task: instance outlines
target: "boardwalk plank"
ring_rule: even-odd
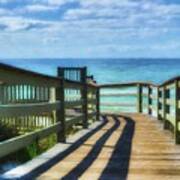
[[[164,131],[157,120],[152,119],[145,115],[135,114],[131,115],[127,113],[126,118],[119,116],[107,116],[108,122],[104,127],[94,134],[77,149],[72,153],[56,164],[47,171],[41,174],[37,179],[69,179],[94,180],[99,179],[106,180],[122,180],[126,179],[131,180],[170,180],[180,180],[180,146],[174,144],[172,136],[168,131]],[[119,123],[113,131],[109,133],[109,129],[112,129],[116,124],[118,120]]]

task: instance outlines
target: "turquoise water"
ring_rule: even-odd
[[[28,59],[23,59],[19,60],[15,59],[13,60],[0,60],[2,62],[29,69],[40,72],[46,73],[52,75],[56,75],[56,70],[57,66],[88,66],[89,74],[93,74],[96,78],[99,83],[125,82],[130,81],[151,81],[156,83],[160,83],[166,80],[175,76],[180,75],[180,59],[32,59],[34,60]]]

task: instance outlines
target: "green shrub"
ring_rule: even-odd
[[[18,130],[14,127],[9,126],[5,124],[0,123],[0,141],[3,141],[19,135]]]
[[[32,159],[46,151],[52,147],[56,144],[57,144],[57,135],[58,134],[54,133],[43,139],[32,143],[32,144],[14,153],[7,156],[0,160],[0,164],[1,162],[2,164],[8,161],[10,161],[15,162],[13,161],[19,162],[21,163],[26,162]],[[4,135],[2,136],[1,137],[1,141],[6,140],[4,139],[9,139],[16,136],[21,134],[22,133],[18,133],[17,129],[4,125],[1,124],[0,127],[0,133]],[[80,127],[71,127],[67,129],[67,135],[71,135],[77,132],[80,128]],[[31,131],[33,131],[32,129]]]

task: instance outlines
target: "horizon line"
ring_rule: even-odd
[[[140,59],[138,60],[149,59],[154,60],[158,59],[162,59],[166,60],[167,58],[167,60],[174,59],[180,59],[180,57],[96,57],[98,58],[94,57],[93,58],[87,57],[35,57],[29,58],[31,57],[20,58],[14,57],[16,58],[0,58],[0,62],[2,60],[28,60],[43,59],[49,59],[58,60],[60,59],[64,60],[62,59],[73,60],[79,59],[94,60],[100,59],[103,60],[113,59],[117,60],[130,59],[134,60],[133,59],[137,60]]]

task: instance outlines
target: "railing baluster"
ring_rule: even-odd
[[[179,82],[177,79],[175,82],[175,129],[174,127],[175,133],[175,142],[176,144],[180,144],[180,132],[179,128],[180,118],[180,106],[179,108],[180,93]]]
[[[143,94],[142,89],[142,87],[139,83],[137,86],[137,102],[138,100],[137,105],[137,111],[138,113],[142,113],[142,92]]]
[[[165,85],[163,88],[163,119],[164,129],[167,129],[166,114],[167,116],[167,106],[166,108],[167,104],[166,106],[167,91]]]
[[[157,118],[159,121],[160,117],[159,112],[160,108],[160,104],[159,100],[160,96],[160,90],[158,86],[157,89]]]
[[[65,92],[64,82],[64,78],[60,79],[60,86],[56,88],[56,101],[60,100],[60,111],[59,109],[56,113],[57,123],[58,121],[61,122],[61,128],[62,128],[60,132],[58,134],[58,142],[65,142],[66,140],[66,131],[65,116],[65,94],[64,90]],[[61,72],[59,68],[58,71],[58,76],[61,76]]]
[[[87,92],[88,94],[87,89],[86,77],[87,75],[87,68],[85,67],[81,69],[81,82],[83,83],[83,87],[81,91],[83,103],[82,110],[83,108],[83,113],[84,117],[83,122],[83,126],[84,128],[88,128],[88,101]]]
[[[152,108],[151,104],[152,106],[152,101],[151,97],[152,93],[152,89],[149,85],[148,87],[148,114],[151,115],[152,113],[152,112],[151,106]]]
[[[96,89],[96,120],[99,121],[100,119],[100,90],[98,86]]]
[[[65,109],[65,92],[64,83],[64,79],[61,80],[60,89],[60,98],[61,104],[60,113],[62,114],[60,114],[62,129],[62,138],[60,138],[62,142],[63,140],[63,143],[66,139],[66,127],[65,120],[66,122]]]
[[[0,104],[3,104],[4,102],[4,85],[2,83],[0,86]]]

